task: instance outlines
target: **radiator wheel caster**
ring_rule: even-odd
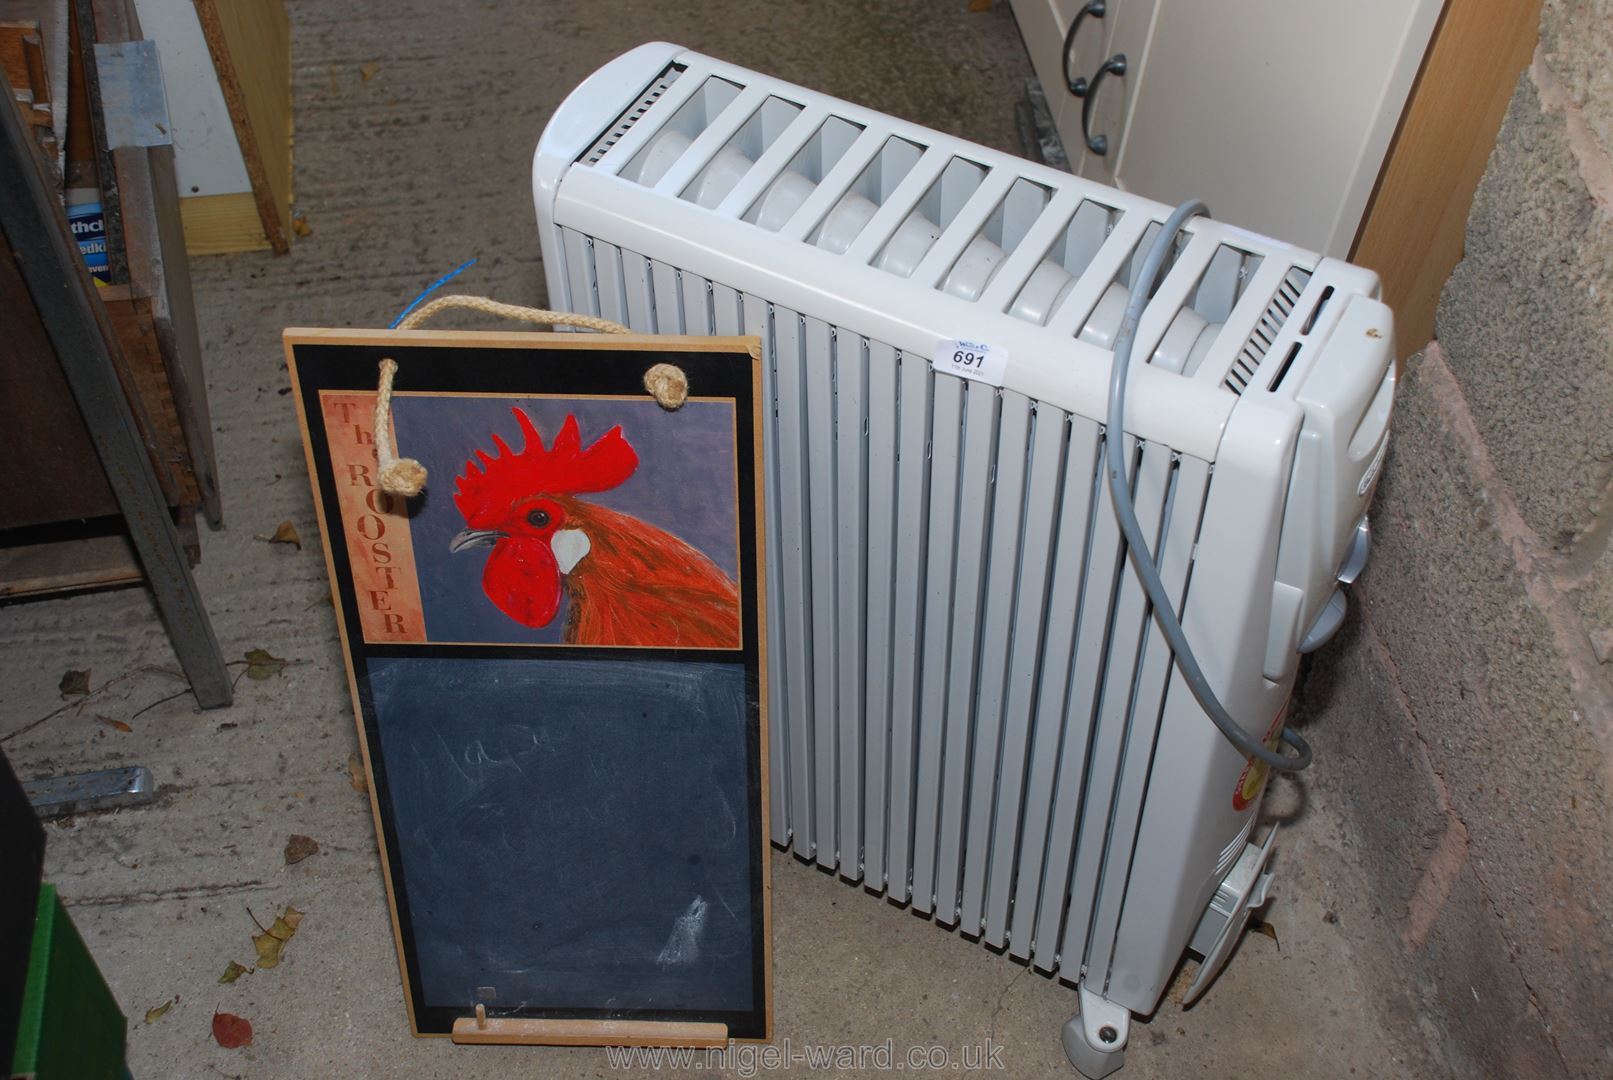
[[[1062,1043],[1069,1061],[1087,1080],[1101,1080],[1117,1070],[1124,1064],[1125,1050],[1129,1034],[1130,1011],[1090,991],[1083,985],[1080,990],[1080,1012],[1066,1023],[1062,1030]]]

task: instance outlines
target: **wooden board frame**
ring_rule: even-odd
[[[196,9],[233,125],[252,188],[250,193],[262,231],[261,237],[244,238],[243,200],[228,197],[187,213],[194,238],[193,250],[198,254],[269,248],[280,254],[289,251],[292,229],[290,204],[294,201],[292,153],[293,105],[290,21],[282,0],[195,0]]]
[[[1349,257],[1351,261],[1378,272],[1383,284],[1383,299],[1395,312],[1397,362],[1423,349],[1435,333],[1435,315],[1446,282],[1463,255],[1468,215],[1521,71],[1527,66],[1538,39],[1541,0],[1447,0],[1381,169]]]
[[[283,334],[285,355],[312,487],[362,760],[365,768],[409,1024],[416,1037],[452,1037],[456,1042],[569,1045],[719,1046],[731,1041],[768,1041],[773,1025],[770,841],[766,820],[769,781],[768,762],[764,472],[760,435],[762,430],[761,347],[757,337],[680,337],[562,333],[292,329]],[[420,986],[410,968],[396,879],[400,871],[382,805],[385,777],[377,773],[373,731],[354,660],[356,622],[345,599],[329,520],[331,497],[321,488],[321,470],[309,424],[309,403],[317,401],[319,388],[300,378],[297,349],[312,346],[347,346],[369,351],[361,370],[355,370],[351,387],[359,391],[373,383],[379,358],[405,349],[446,348],[575,350],[579,353],[644,351],[647,366],[662,359],[692,363],[700,353],[743,353],[749,357],[751,474],[754,478],[754,502],[752,558],[741,563],[740,585],[747,599],[741,613],[746,635],[745,649],[755,673],[754,737],[750,747],[756,770],[750,809],[759,888],[760,938],[756,950],[760,1029],[738,1032],[730,1024],[616,1013],[608,1017],[491,1015],[477,1004],[473,1014],[444,1017],[418,1000]],[[513,385],[502,392],[512,395],[547,392]],[[451,477],[437,476],[436,484],[451,485]],[[399,384],[419,385],[400,374]]]

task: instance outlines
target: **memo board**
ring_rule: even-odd
[[[412,1031],[467,1042],[701,1044],[768,1037],[770,1024],[770,906],[765,806],[767,777],[759,343],[754,338],[288,329],[285,344],[369,784]],[[378,363],[387,356],[399,364],[391,406],[394,446],[428,468],[425,491],[408,500],[380,491],[374,442]],[[643,388],[646,368],[671,362],[687,374],[690,396],[680,409],[664,410]]]

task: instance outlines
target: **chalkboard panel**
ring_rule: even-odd
[[[724,1024],[731,1038],[767,1038],[770,986],[766,838],[761,815],[766,794],[756,340],[602,337],[574,334],[287,331],[287,345],[366,760],[415,1033],[447,1034],[480,1005],[491,1019],[596,1022],[603,1042],[613,1021]],[[405,502],[375,489],[372,417],[377,364],[383,355],[399,362],[394,428],[400,453],[419,457],[431,473],[424,496]],[[684,368],[693,394],[682,410],[664,412],[642,389],[644,369],[663,360]],[[653,559],[626,575],[609,560],[672,551],[664,585]],[[559,593],[542,603],[515,595],[501,572],[541,570],[515,587]],[[679,623],[681,609],[699,609],[702,620]]]
[[[426,1007],[476,1000],[500,1008],[660,1011],[694,998],[732,1024],[759,1000],[749,959],[756,951],[752,866],[757,844],[746,809],[748,787],[745,676],[743,665],[663,662],[388,659],[371,662],[370,677],[399,846],[431,857],[411,860],[404,879]]]

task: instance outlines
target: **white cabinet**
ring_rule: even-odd
[[[1193,196],[1206,200],[1216,218],[1335,256],[1348,256],[1442,7],[1440,0],[1099,0],[1013,0],[1013,8],[1075,172],[1171,204]],[[1066,36],[1080,13],[1085,12],[1068,44],[1069,67],[1064,64]]]
[[[1103,24],[1107,0],[1014,0],[1012,8],[1028,48],[1036,75],[1042,86],[1056,126],[1063,140],[1073,168],[1078,172],[1084,148],[1078,137],[1082,100],[1071,93],[1067,82],[1071,76],[1089,76],[1103,62],[1106,28]],[[1079,17],[1080,21],[1066,53],[1064,48],[1072,23]]]

